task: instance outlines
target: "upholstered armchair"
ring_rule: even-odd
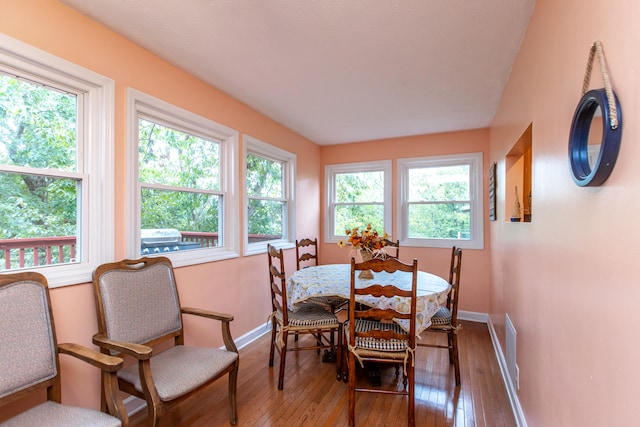
[[[99,266],[94,273],[94,283],[99,332],[93,337],[93,342],[101,348],[104,353],[123,354],[132,357],[138,362],[122,369],[118,374],[118,382],[120,390],[147,401],[148,426],[156,426],[173,407],[188,399],[222,377],[228,376],[229,410],[230,424],[235,425],[237,421],[236,388],[239,358],[237,349],[231,336],[229,324],[233,319],[232,315],[193,308],[181,307],[171,261],[165,257],[154,257],[110,263]],[[225,349],[188,346],[184,346],[183,314],[198,316],[220,322]],[[164,351],[157,350],[160,343]]]
[[[116,373],[123,365],[123,359],[107,355],[77,344],[67,343],[57,344],[47,281],[43,275],[31,271],[12,274],[0,274],[0,408],[46,390],[46,402],[36,405],[0,424],[5,427],[13,426],[108,427],[128,426],[128,418],[118,391]],[[104,408],[109,414],[92,409],[70,406],[61,404],[61,376],[59,358],[60,353],[71,355],[101,369],[103,386]]]

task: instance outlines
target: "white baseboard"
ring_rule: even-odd
[[[466,311],[459,311],[458,314],[458,319],[460,320],[464,320],[482,323],[488,323],[488,315],[485,313],[474,312]]]
[[[491,337],[503,380],[507,389],[507,393],[514,415],[516,423],[518,427],[527,427],[527,423],[518,398],[516,389],[509,373],[506,360],[502,351],[500,343],[490,318],[488,318],[488,322],[489,332]]]
[[[269,320],[263,324],[246,333],[240,337],[234,340],[235,343],[238,349],[244,348],[249,344],[263,335],[270,332],[272,324]],[[222,350],[225,347],[221,347]]]

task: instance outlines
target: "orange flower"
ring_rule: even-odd
[[[378,233],[371,224],[368,224],[361,232],[359,227],[352,228],[351,230],[345,230],[345,233],[348,237],[347,242],[352,245],[353,250],[365,250],[369,252],[378,251],[382,249],[385,245],[385,241],[388,237],[387,232],[383,233],[383,237],[380,237]],[[342,240],[343,245],[341,247],[339,243],[340,248],[344,246],[344,242]]]

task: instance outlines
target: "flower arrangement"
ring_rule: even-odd
[[[371,224],[368,224],[361,232],[359,227],[344,231],[347,236],[347,243],[351,244],[353,251],[365,251],[371,254],[382,250],[386,243],[386,239],[388,239],[388,234],[385,232],[381,237]],[[338,243],[338,247],[343,247],[346,245],[345,241],[341,239]]]

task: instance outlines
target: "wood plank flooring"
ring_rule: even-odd
[[[347,426],[348,402],[347,384],[336,380],[336,364],[323,362],[314,351],[291,352],[287,354],[284,390],[277,391],[278,361],[277,353],[273,369],[268,367],[269,333],[240,350],[240,368],[238,382],[238,426]],[[416,426],[512,427],[516,424],[509,402],[486,324],[463,321],[459,337],[462,387],[456,389],[453,369],[446,350],[421,347],[416,350]],[[199,397],[176,409],[164,424],[168,426],[181,426],[204,427],[229,426],[226,380],[220,380]],[[407,426],[407,397],[365,393],[356,393],[356,426]],[[381,377],[383,386],[402,387],[402,380],[395,377],[395,368],[382,368]],[[144,427],[146,413],[143,411],[131,417],[131,427]],[[423,334],[423,339],[429,342],[446,342],[443,334]],[[367,381],[365,373],[358,369],[358,381]]]

